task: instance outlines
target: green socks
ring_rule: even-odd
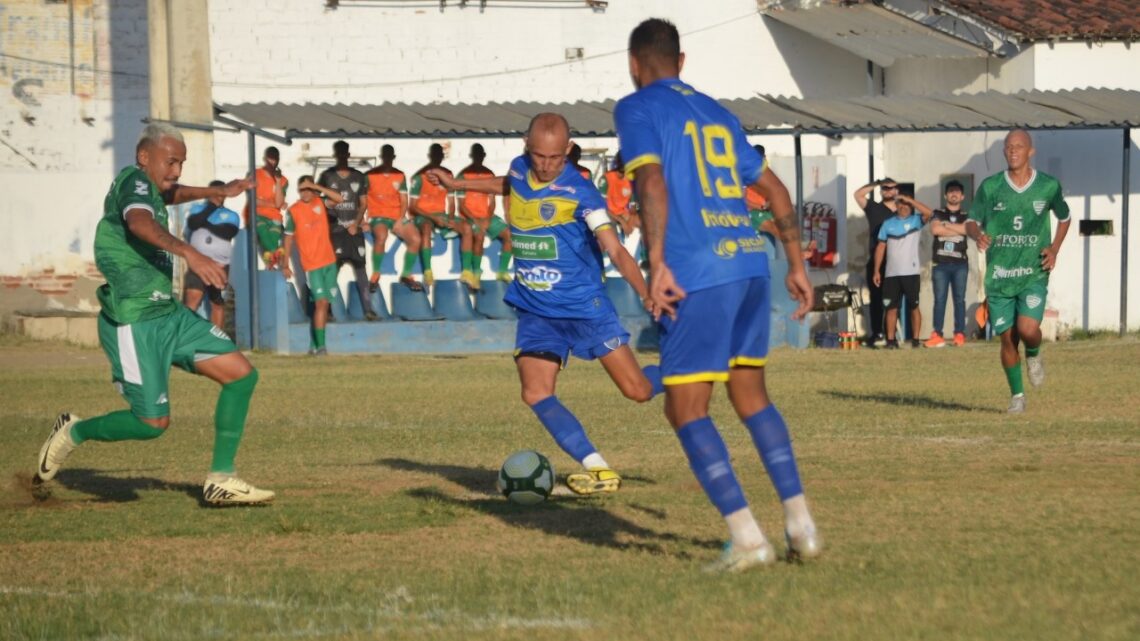
[[[71,428],[71,438],[77,445],[89,440],[108,442],[131,440],[148,440],[161,436],[166,430],[151,426],[138,418],[129,410],[121,410],[78,422]]]
[[[508,271],[509,266],[512,254],[508,251],[501,251],[499,256],[498,271],[500,273],[504,273]]]
[[[311,342],[313,348],[318,349],[325,347],[326,333],[326,329],[322,328],[318,329],[312,326],[311,331]]]
[[[461,251],[461,267],[463,271],[469,271],[472,269],[473,257],[473,251]]]
[[[399,277],[404,278],[410,276],[414,267],[416,261],[418,257],[416,252],[406,251],[403,258],[403,266]]]
[[[1004,369],[1012,395],[1024,394],[1021,363],[1019,362],[1012,366]]]
[[[1026,357],[1038,357],[1040,350],[1040,345],[1036,346],[1038,347],[1032,348],[1026,346],[1025,351]]]
[[[251,397],[258,380],[258,371],[254,368],[247,376],[223,385],[217,402],[215,414],[215,443],[210,473],[232,474],[234,470],[234,461],[244,429]]]
[[[432,251],[430,247],[421,247],[419,254],[423,270],[427,271],[431,269],[431,263]]]
[[[381,272],[384,255],[383,253],[379,253],[373,252],[371,256],[371,262],[373,273],[379,273]]]

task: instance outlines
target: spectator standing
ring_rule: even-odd
[[[232,255],[232,241],[241,227],[241,216],[224,206],[225,197],[221,190],[225,185],[224,181],[216,180],[209,183],[209,187],[218,189],[217,193],[192,207],[186,221],[189,243],[196,250],[222,266],[227,279]],[[184,276],[183,293],[184,305],[196,312],[204,296],[211,302],[210,322],[219,329],[224,328],[225,312],[224,306],[223,287],[208,284],[192,269],[188,268]]]
[[[944,320],[948,291],[952,293],[954,309],[953,322],[953,345],[962,346],[965,342],[965,295],[969,269],[967,252],[966,229],[967,212],[963,211],[964,187],[959,181],[949,181],[944,190],[945,208],[934,210],[931,225],[931,231],[934,237],[932,257],[932,286],[934,299],[932,324],[934,329],[924,345],[929,348],[938,348],[946,345],[943,333]]]
[[[934,213],[930,208],[914,199],[900,194],[896,198],[896,215],[881,224],[874,256],[873,273],[874,284],[881,287],[883,304],[886,309],[885,325],[887,349],[897,349],[896,330],[901,296],[905,295],[910,314],[910,322],[916,337],[921,324],[921,312],[919,308],[920,269],[919,256],[919,246],[922,228]],[[912,340],[912,347],[920,347],[920,342],[917,338]],[[915,214],[915,208],[921,213]],[[884,262],[886,267],[883,277]]]
[[[593,184],[593,172],[588,168],[580,164],[580,160],[582,155],[582,148],[576,143],[572,143],[570,150],[567,156],[570,165],[584,178]]]
[[[866,268],[866,281],[870,294],[870,327],[866,343],[868,347],[878,346],[884,339],[883,327],[884,309],[883,291],[878,283],[882,281],[882,272],[875,272],[875,255],[879,240],[881,226],[896,214],[898,189],[898,183],[889,177],[861,186],[854,194],[855,200],[866,216],[869,228],[869,239],[868,260]],[[872,197],[875,187],[879,187],[881,201],[875,201]]]
[[[325,206],[335,224],[331,226],[330,237],[336,257],[336,267],[337,273],[348,262],[352,267],[358,292],[366,320],[373,321],[380,319],[372,310],[369,298],[369,284],[365,256],[366,249],[362,228],[367,206],[368,178],[361,172],[349,166],[350,150],[347,142],[340,140],[333,147],[336,165],[322,172],[317,182],[321,186],[336,192],[340,195],[340,200],[334,200],[324,191]]]

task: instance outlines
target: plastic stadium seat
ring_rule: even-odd
[[[307,323],[308,319],[295,288],[292,284],[286,281],[285,286],[287,302],[288,320],[290,324],[302,324]]]
[[[350,320],[342,294],[339,286],[333,286],[333,299],[331,302],[331,311],[334,322],[346,322]]]
[[[640,298],[634,289],[625,279],[618,277],[607,277],[605,283],[607,294],[613,303],[619,316],[641,316],[647,313],[641,305]]]
[[[441,280],[436,282],[434,296],[435,302],[434,311],[439,315],[450,321],[470,321],[480,319],[474,313],[466,286],[458,280]]]
[[[392,315],[402,320],[413,321],[442,320],[442,316],[437,315],[432,309],[428,299],[426,290],[416,292],[399,283],[392,283],[390,291],[390,295],[392,303]]]
[[[514,309],[503,301],[506,292],[509,284],[498,280],[482,280],[480,290],[475,293],[475,311],[482,316],[492,319],[512,320],[518,317]]]
[[[354,321],[364,320],[364,312],[360,302],[358,290],[353,282],[349,287],[348,304],[348,314],[350,319]],[[381,320],[392,320],[382,293],[378,287],[377,291],[369,293],[369,301],[374,312],[378,315]]]

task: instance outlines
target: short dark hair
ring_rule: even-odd
[[[629,41],[629,53],[639,60],[646,58],[660,58],[675,64],[679,61],[681,52],[679,34],[676,26],[667,20],[656,18],[651,18],[640,23],[631,33]]]
[[[333,144],[333,148],[334,152],[338,152],[342,150],[346,152],[349,150],[349,143],[343,140],[338,140]]]
[[[757,144],[753,146],[756,151],[762,155],[766,155],[766,149],[764,145],[760,144]]]
[[[889,177],[886,177],[879,180],[880,185],[887,184],[892,184],[897,186],[898,183],[894,179]]]
[[[944,189],[944,193],[947,193],[953,190],[957,190],[964,193],[964,187],[962,183],[956,180],[952,180],[947,182]]]
[[[383,144],[380,151],[382,156],[387,155],[395,155],[394,148],[391,144]]]
[[[280,159],[280,154],[278,148],[274,146],[268,146],[264,152],[264,156],[276,159]]]
[[[208,187],[223,187],[227,184],[221,180],[216,179],[209,182]]]
[[[312,175],[302,175],[298,180],[297,184],[299,185],[306,182],[314,182]]]
[[[478,143],[473,143],[470,150],[471,155],[476,155],[485,156],[486,153],[482,144]]]
[[[429,148],[429,153],[438,153],[443,154],[443,148],[442,144],[438,143],[432,143]]]

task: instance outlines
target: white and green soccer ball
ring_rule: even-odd
[[[554,470],[548,458],[533,450],[523,450],[511,454],[502,465],[497,480],[497,486],[500,492],[513,502],[525,505],[533,505],[544,501],[550,494],[554,486]]]

